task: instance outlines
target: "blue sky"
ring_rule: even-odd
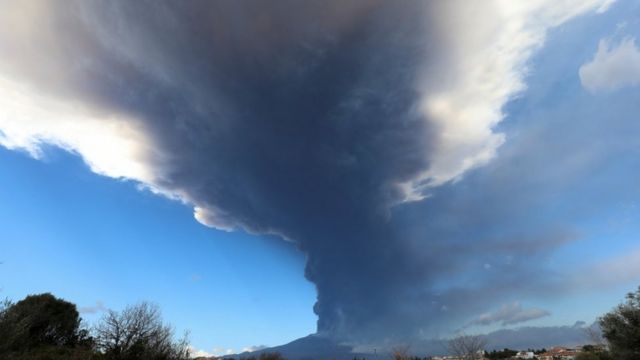
[[[180,332],[190,329],[193,345],[209,351],[216,347],[237,350],[263,344],[274,345],[284,343],[315,331],[315,316],[311,311],[315,298],[314,287],[302,277],[304,257],[291,245],[275,239],[247,235],[240,232],[230,233],[207,228],[196,222],[188,208],[179,203],[137,189],[133,182],[117,181],[93,174],[77,156],[51,148],[43,161],[35,161],[25,153],[0,150],[3,174],[0,180],[0,207],[2,250],[1,294],[11,299],[20,299],[31,293],[49,292],[73,302],[80,307],[96,307],[98,302],[109,308],[117,309],[141,301],[155,302],[160,306],[166,319]],[[81,314],[90,323],[103,315],[99,312]]]
[[[214,354],[262,345],[278,345],[315,332],[355,344],[373,345],[393,339],[431,338],[459,331],[484,332],[521,326],[556,326],[593,321],[640,284],[639,212],[640,86],[640,6],[634,1],[593,0],[563,4],[542,0],[525,5],[469,5],[466,1],[428,4],[356,3],[350,7],[299,4],[291,9],[270,5],[200,9],[192,4],[90,4],[81,2],[28,8],[9,3],[4,21],[17,26],[0,29],[0,106],[0,190],[0,295],[17,300],[31,293],[50,292],[78,304],[89,323],[99,318],[105,308],[119,309],[142,300],[155,302],[179,332],[189,328],[193,347]],[[44,20],[42,30],[28,26],[36,20]]]

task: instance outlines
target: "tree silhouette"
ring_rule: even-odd
[[[158,306],[144,302],[126,308],[121,312],[109,311],[95,329],[96,341],[99,350],[103,353],[105,358],[111,360],[135,360],[139,359],[166,360],[180,360],[189,358],[188,340],[186,336],[178,342],[174,342],[174,333],[171,327],[163,323]]]
[[[80,329],[80,317],[75,305],[71,303],[55,297],[48,293],[36,295],[31,295],[14,304],[6,301],[0,308],[0,356],[13,352],[22,352],[44,347],[59,347],[64,346],[71,347],[84,344],[90,340],[86,331]]]
[[[640,359],[640,286],[636,292],[627,294],[625,302],[619,305],[614,309],[600,318],[599,323],[604,337],[607,341],[613,356],[616,359],[625,360]]]

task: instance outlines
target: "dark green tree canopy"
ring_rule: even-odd
[[[613,357],[620,360],[635,360],[640,359],[640,287],[636,292],[627,294],[627,300],[599,319],[599,324],[602,330],[602,334],[609,344]]]
[[[485,357],[486,357],[491,360],[508,359],[512,358],[516,355],[518,351],[506,348],[502,350],[494,350],[490,352],[486,353]]]
[[[157,306],[145,303],[127,307],[121,312],[109,311],[92,331],[96,338],[91,337],[89,331],[80,327],[81,319],[74,304],[45,293],[37,295],[30,295],[15,304],[7,300],[0,302],[0,360],[186,360],[190,359],[190,350],[187,336],[175,341],[172,327],[162,321],[160,311]],[[277,360],[282,358],[261,356],[260,360]]]
[[[22,351],[47,346],[73,346],[80,342],[85,334],[80,328],[80,317],[75,305],[71,303],[55,297],[50,294],[46,293],[37,295],[31,295],[14,304],[6,304],[0,312],[0,354],[5,354],[12,351]]]

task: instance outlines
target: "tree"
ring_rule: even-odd
[[[463,335],[450,339],[447,347],[450,354],[457,356],[466,360],[471,360],[482,359],[485,346],[486,346],[486,341],[484,337],[476,335]]]
[[[575,360],[600,360],[600,357],[597,355],[591,352],[580,352],[575,358]]]
[[[505,348],[505,349],[498,351],[499,350],[494,350],[485,354],[485,356],[489,359],[494,360],[505,359],[509,359],[515,356],[518,352],[518,351]]]
[[[9,308],[13,306],[13,303],[8,299],[6,299],[1,302],[0,303],[0,324],[2,324],[4,318]]]
[[[78,347],[67,347],[55,346],[57,347],[48,346],[46,347],[41,347],[21,352],[15,352],[8,355],[7,360],[100,360],[100,354],[96,353],[92,348]]]
[[[278,352],[268,352],[260,354],[259,359],[260,360],[284,360],[284,357]]]
[[[625,302],[619,305],[610,312],[601,317],[598,321],[604,337],[608,342],[613,358],[623,360],[640,359],[640,286],[636,292],[627,294]]]
[[[405,345],[401,345],[403,346],[397,346],[393,348],[392,347],[392,351],[391,358],[394,360],[407,360],[411,359],[411,357],[409,353],[409,346]]]
[[[189,358],[189,350],[187,336],[179,341],[174,341],[174,331],[170,326],[163,323],[159,307],[145,302],[125,308],[122,312],[109,311],[95,328],[96,341],[98,348],[108,360],[180,360]]]
[[[9,353],[25,352],[44,347],[72,347],[86,343],[91,340],[87,337],[87,332],[80,329],[80,317],[75,305],[71,303],[55,297],[48,293],[36,295],[31,295],[14,304],[6,301],[0,307],[0,355],[8,356]]]
[[[602,330],[597,322],[596,322],[585,328],[585,333],[591,344],[585,346],[589,352],[595,352],[591,350],[598,348],[603,349],[607,347],[606,341],[603,337]],[[583,349],[584,351],[584,346]]]
[[[609,352],[602,348],[598,346],[593,346],[585,345],[580,353],[576,356],[575,360],[613,360]]]

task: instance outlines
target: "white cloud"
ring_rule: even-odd
[[[255,345],[253,346],[249,346],[242,349],[242,352],[252,352],[262,350],[268,348],[268,346],[264,345]]]
[[[495,323],[501,323],[502,326],[511,325],[549,316],[549,312],[543,309],[535,308],[524,309],[518,301],[513,303],[504,305],[499,309],[494,312],[489,312],[481,315],[471,321],[469,325],[489,325]]]
[[[606,39],[600,40],[597,51],[592,60],[580,67],[579,74],[582,85],[591,92],[606,91],[610,91],[629,86],[635,86],[640,85],[640,50],[636,45],[634,38],[625,38],[621,43],[616,46],[612,45],[610,40]]]
[[[83,314],[94,314],[106,311],[108,310],[102,301],[97,301],[95,306],[81,307],[78,308],[78,311]]]
[[[605,11],[612,1],[608,0],[550,0],[522,1],[500,0],[477,2],[461,0],[443,2],[437,11],[436,28],[446,45],[435,66],[426,69],[424,81],[419,85],[424,94],[421,110],[436,130],[435,141],[430,158],[430,167],[416,179],[401,185],[408,201],[422,199],[429,187],[436,186],[460,178],[466,171],[485,164],[495,156],[498,148],[505,140],[504,135],[494,131],[494,127],[504,118],[503,106],[525,88],[524,79],[528,71],[527,62],[533,53],[543,45],[547,31],[579,15],[592,11],[600,12]]]
[[[230,355],[235,353],[234,349],[227,348],[221,347],[215,347],[212,351],[214,355],[220,356],[221,355]]]
[[[232,231],[235,227],[233,226],[234,222],[230,217],[217,208],[212,206],[205,207],[195,206],[194,209],[194,216],[197,221],[206,226],[219,229],[225,231]]]
[[[40,93],[34,89],[3,77],[0,75],[0,145],[10,149],[19,149],[27,151],[32,157],[39,158],[43,155],[42,145],[52,145],[79,154],[94,172],[110,177],[134,179],[149,184],[154,182],[154,171],[150,167],[150,141],[132,118],[124,114],[109,113],[68,100],[63,101]]]
[[[192,346],[189,346],[189,348],[190,354],[192,358],[203,357],[211,357],[215,356],[213,353],[203,350],[198,349]]]
[[[430,138],[429,168],[412,181],[398,185],[405,191],[405,200],[421,200],[430,187],[458,179],[468,170],[485,164],[495,156],[497,149],[505,140],[503,134],[494,132],[494,127],[503,119],[503,105],[525,88],[524,79],[527,72],[527,61],[532,53],[542,46],[547,30],[587,11],[603,11],[611,0],[543,0],[520,2],[501,0],[477,2],[459,0],[439,3],[429,14],[425,13],[425,22],[433,24],[440,48],[426,66],[424,79],[417,85],[423,96],[420,110],[435,132]],[[14,2],[7,5],[7,11],[0,13],[0,52],[12,56],[0,56],[0,145],[13,149],[23,149],[36,158],[42,156],[42,146],[47,143],[79,154],[94,172],[107,176],[138,181],[151,190],[194,205],[196,219],[206,225],[230,231],[238,221],[214,204],[203,204],[184,189],[162,181],[170,158],[154,142],[136,115],[112,111],[65,96],[78,90],[73,87],[84,80],[74,77],[74,71],[85,66],[92,66],[90,59],[69,59],[62,45],[95,46],[94,42],[80,43],[87,39],[58,39],[48,15],[52,10],[47,2],[33,3]],[[25,78],[19,81],[9,76],[17,73]],[[127,49],[114,49],[119,54]]]
[[[210,351],[199,349],[193,346],[189,346],[189,350],[192,358],[201,357],[214,357],[234,354],[235,353],[234,349],[227,348],[223,347],[214,347]]]

